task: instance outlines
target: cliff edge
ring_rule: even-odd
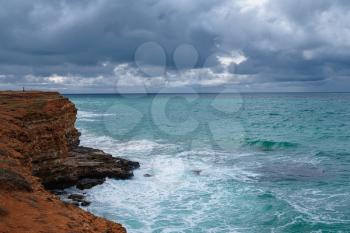
[[[139,167],[138,163],[119,158],[115,158],[99,150],[79,146],[79,133],[75,127],[77,111],[73,103],[58,93],[50,92],[0,92],[0,225],[0,232],[43,232],[47,233],[52,232],[127,232],[121,225],[95,216],[73,205],[61,202],[58,197],[51,193],[47,189],[64,188],[74,185],[79,185],[83,188],[89,188],[104,181],[106,177],[121,179],[126,179],[133,176],[133,169]]]

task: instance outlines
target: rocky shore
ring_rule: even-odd
[[[138,163],[109,155],[100,150],[79,146],[79,138],[80,134],[75,127],[77,108],[66,98],[57,93],[51,92],[0,92],[0,226],[0,232],[97,232],[127,232],[121,225],[92,215],[73,205],[61,202],[58,197],[47,190],[52,189],[61,189],[75,185],[80,189],[85,189],[103,183],[106,177],[121,179],[127,179],[133,176],[133,170],[139,167]],[[82,204],[89,204],[84,200],[80,200]]]

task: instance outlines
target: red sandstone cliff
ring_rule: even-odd
[[[88,148],[78,147],[79,141],[79,133],[75,128],[76,115],[77,111],[74,105],[67,99],[57,93],[37,92],[0,92],[0,232],[46,232],[125,232],[124,228],[120,225],[92,215],[72,205],[63,203],[56,196],[45,190],[44,186],[51,188],[72,186],[84,178],[96,178],[101,179],[105,177],[128,178],[132,176],[132,169],[138,167],[137,163],[115,158],[98,150]]]

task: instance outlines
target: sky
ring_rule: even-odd
[[[65,93],[191,92],[259,92],[350,91],[350,1],[344,0],[175,0],[55,0],[51,1],[23,0],[0,0],[0,90],[23,89],[56,90]]]

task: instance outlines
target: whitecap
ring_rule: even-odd
[[[103,113],[99,113],[95,112],[87,111],[78,110],[77,117],[79,122],[80,121],[91,121],[91,122],[95,121],[104,116],[112,115],[114,114]]]

